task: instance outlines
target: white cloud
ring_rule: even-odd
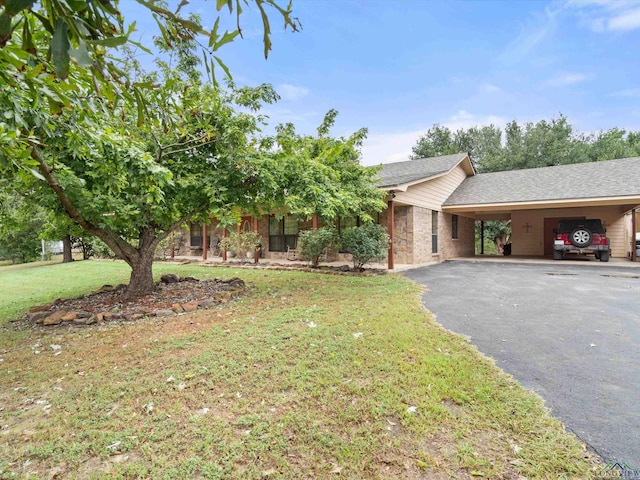
[[[640,97],[640,88],[635,88],[631,89],[627,89],[614,92],[609,94],[608,96],[611,97]]]
[[[383,163],[391,163],[409,160],[413,147],[421,136],[425,134],[432,125],[423,128],[403,132],[371,134],[365,141],[362,150],[362,165],[377,165]],[[444,121],[436,122],[448,128],[454,132],[460,129],[467,129],[472,127],[492,124],[501,128],[505,126],[507,122],[505,118],[493,115],[479,116],[471,114],[465,110],[460,110]]]
[[[578,13],[582,23],[595,32],[628,31],[640,28],[640,1],[636,0],[570,0],[565,3],[565,7]]]
[[[364,165],[377,165],[383,163],[391,163],[409,160],[412,148],[416,143],[420,136],[424,134],[428,129],[403,132],[372,134],[365,141],[362,150],[362,158],[361,163]]]
[[[509,63],[515,62],[524,58],[539,44],[549,37],[556,31],[557,25],[557,16],[560,10],[552,10],[549,8],[545,8],[543,14],[538,14],[530,18],[527,24],[521,26],[520,33],[505,49],[499,57],[502,61]]]
[[[640,9],[633,10],[629,10],[608,20],[608,30],[621,31],[631,30],[635,29],[640,28]]]
[[[488,93],[498,93],[502,91],[499,87],[492,84],[487,83],[482,85],[482,88],[483,92]]]
[[[462,129],[468,129],[477,126],[493,125],[502,128],[508,123],[506,118],[494,115],[478,116],[471,114],[465,110],[460,110],[446,121],[440,124],[448,128],[453,132]]]
[[[279,94],[283,100],[295,101],[301,99],[309,94],[309,89],[289,84],[280,84],[276,86],[276,90]]]
[[[572,85],[586,81],[591,79],[593,75],[581,73],[563,73],[552,78],[545,82],[544,86],[551,87],[559,87]]]

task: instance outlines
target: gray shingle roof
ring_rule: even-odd
[[[387,187],[393,187],[420,180],[426,179],[449,171],[464,159],[467,155],[465,152],[451,155],[418,159],[401,162],[387,164],[383,164],[381,170],[378,174],[380,181],[378,186],[382,188]]]
[[[640,195],[640,157],[597,162],[573,164],[539,168],[480,174],[466,178],[445,202],[444,206],[504,203],[512,203],[534,201],[578,199]]]

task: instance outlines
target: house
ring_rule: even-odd
[[[475,254],[475,223],[490,220],[512,220],[512,254],[524,256],[552,256],[554,229],[561,218],[599,218],[603,220],[611,243],[612,257],[635,258],[636,209],[640,206],[640,158],[633,158],[481,174],[476,173],[468,155],[460,154],[418,159],[382,165],[379,187],[387,193],[387,208],[379,214],[378,222],[386,228],[392,240],[392,254],[387,260],[390,270],[397,264],[419,264]],[[263,239],[262,256],[266,258],[286,259],[288,249],[295,248],[299,232],[323,225],[319,219],[300,220],[292,216],[265,215],[259,218],[243,217],[239,227],[245,231],[257,231]],[[226,234],[214,221],[206,230],[206,245],[213,246]],[[191,250],[203,248],[203,230],[201,225],[192,225],[190,231]],[[334,224],[338,232],[358,224],[358,218],[339,218]],[[347,252],[330,252],[329,260],[348,260]]]

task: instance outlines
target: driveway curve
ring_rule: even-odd
[[[552,413],[606,461],[624,462],[634,467],[640,467],[640,269],[581,265],[572,265],[562,262],[551,264],[502,263],[463,261],[449,261],[443,263],[404,272],[405,276],[425,286],[424,304],[444,327],[467,337],[484,354],[493,358],[499,367],[512,375],[524,386],[538,393]]]

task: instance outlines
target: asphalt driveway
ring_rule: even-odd
[[[502,263],[462,261],[452,261],[408,271],[403,274],[428,288],[422,301],[444,327],[468,337],[479,350],[496,361],[497,365],[544,398],[547,406],[555,416],[605,460],[624,462],[633,467],[640,467],[640,269],[609,266],[574,265],[564,262],[548,264]]]

